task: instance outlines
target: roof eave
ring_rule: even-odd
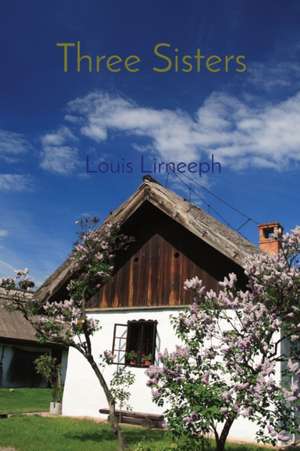
[[[139,187],[135,193],[126,201],[106,218],[103,224],[99,229],[100,234],[103,226],[109,222],[122,225],[125,221],[129,219],[146,200],[179,224],[222,254],[243,268],[245,259],[248,255],[259,252],[257,248],[247,240],[243,238],[243,247],[247,248],[247,252],[239,247],[224,236],[212,230],[208,230],[207,226],[194,218],[189,212],[194,205],[186,201],[176,194],[172,192],[173,199],[170,199],[171,192],[158,183],[154,182],[144,178],[144,182]],[[34,295],[41,300],[49,300],[70,278],[74,272],[74,267],[70,257],[70,255],[66,260],[41,286]]]

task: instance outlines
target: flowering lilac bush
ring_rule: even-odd
[[[112,275],[114,268],[116,253],[125,249],[133,239],[119,233],[119,226],[107,223],[102,227],[100,232],[94,228],[98,221],[94,218],[86,218],[77,222],[85,226],[85,230],[80,233],[79,240],[75,245],[71,256],[72,272],[73,276],[68,285],[69,298],[56,301],[48,301],[42,302],[35,297],[25,300],[22,292],[15,291],[15,295],[10,297],[9,308],[22,312],[35,328],[37,336],[41,342],[54,342],[77,349],[89,363],[95,374],[106,396],[110,411],[110,420],[114,431],[118,437],[120,450],[124,449],[124,441],[115,412],[115,407],[119,392],[123,399],[126,395],[126,391],[122,391],[120,387],[116,388],[118,383],[133,383],[131,372],[126,379],[126,372],[122,372],[122,378],[114,374],[113,381],[118,380],[111,388],[104,377],[101,369],[104,363],[112,363],[112,358],[107,351],[99,365],[95,360],[92,350],[91,336],[101,328],[99,322],[87,316],[86,311],[86,303]],[[22,282],[28,279],[28,271],[17,273],[16,281],[2,279],[0,286],[8,289],[17,287],[22,288]]]
[[[161,365],[150,367],[147,373],[149,378],[147,384],[151,387],[153,399],[158,405],[163,406],[170,426],[175,434],[202,438],[212,433],[215,437],[217,450],[223,450],[232,424],[241,415],[258,424],[257,440],[274,445],[277,441],[289,442],[292,434],[299,432],[300,391],[300,271],[297,261],[300,251],[300,227],[282,237],[280,255],[274,256],[259,254],[248,258],[244,266],[248,281],[245,291],[238,289],[236,275],[232,273],[221,282],[219,291],[207,291],[197,276],[185,283],[185,289],[193,291],[193,303],[186,311],[171,319],[174,328],[183,345],[172,352],[166,351],[159,356]],[[281,368],[281,383],[276,377]]]

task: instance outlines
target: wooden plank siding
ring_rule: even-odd
[[[200,268],[187,257],[158,234],[155,234],[119,269],[115,275],[100,291],[98,299],[99,307],[107,307],[162,306],[187,304],[191,301],[190,294],[183,290],[183,281],[193,276],[197,275],[204,280],[209,288],[216,287],[216,280],[204,270]]]
[[[115,275],[100,290],[99,295],[93,298],[89,304],[89,308],[100,308],[176,306],[189,304],[192,300],[190,292],[184,290],[183,285],[185,280],[196,275],[203,280],[208,289],[218,287],[218,281],[223,279],[228,273],[234,271],[243,279],[241,268],[229,259],[212,248],[203,241],[193,235],[173,220],[148,203],[139,209],[130,219],[123,228],[124,232],[135,237],[135,242],[127,253],[119,258]]]

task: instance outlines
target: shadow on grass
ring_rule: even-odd
[[[147,445],[156,449],[158,445],[163,446],[163,449],[174,449],[174,441],[168,431],[154,429],[139,429],[141,428],[131,429],[126,427],[122,429],[126,443],[131,447],[140,443]],[[117,441],[117,439],[110,429],[102,429],[96,432],[76,433],[65,433],[64,436],[66,439],[77,440],[83,442],[93,442],[100,443]],[[272,448],[263,448],[258,445],[250,444],[227,443],[226,447],[226,451],[265,451],[272,450]],[[208,445],[207,450],[212,451],[215,449],[215,445],[212,440]],[[300,451],[299,447],[292,447],[290,448],[286,448],[285,451]],[[203,449],[199,443],[199,449]]]
[[[128,444],[133,444],[138,443],[144,440],[157,441],[162,440],[166,438],[166,431],[155,430],[133,429],[121,428],[125,439]],[[77,440],[83,442],[92,441],[96,442],[117,440],[115,435],[109,429],[105,430],[102,429],[96,432],[84,433],[73,433],[69,432],[64,434],[65,439]]]
[[[231,451],[255,451],[257,450],[262,451],[263,448],[255,445],[249,445],[245,444],[241,445],[235,444],[230,444],[228,443],[226,447],[226,450]],[[268,451],[268,448],[265,448],[266,451]]]
[[[85,433],[70,433],[72,432],[64,433],[63,435],[66,439],[71,440],[77,440],[82,442],[91,441],[97,442],[106,441],[110,441],[115,439],[115,437],[112,432],[104,430],[104,431]]]

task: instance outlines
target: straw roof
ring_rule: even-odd
[[[4,339],[7,341],[12,340],[17,340],[37,343],[38,341],[35,335],[35,331],[31,324],[28,322],[20,312],[12,311],[7,310],[7,304],[10,297],[15,296],[20,294],[20,292],[13,290],[6,290],[0,287],[0,342]],[[32,297],[32,293],[27,293],[22,293],[25,299],[24,302]]]
[[[126,222],[145,201],[150,203],[190,232],[233,261],[243,268],[244,257],[258,252],[258,248],[238,233],[220,222],[197,206],[187,201],[169,189],[165,188],[150,176],[146,176],[140,186],[135,193],[118,208],[108,216],[101,227],[98,230],[101,235],[104,225],[108,222],[113,224],[117,223],[121,225]],[[37,298],[45,300],[49,299],[70,280],[74,271],[74,265],[69,257],[43,284],[36,293]]]

